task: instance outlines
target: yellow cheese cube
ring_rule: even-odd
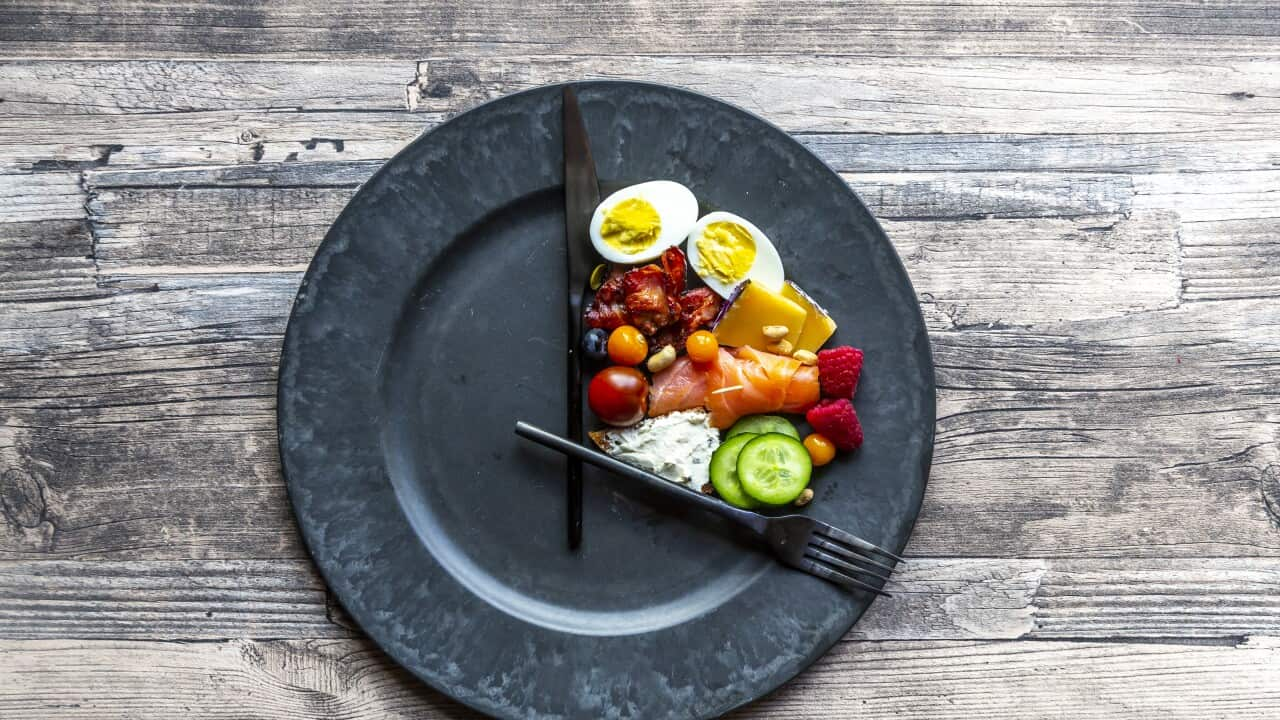
[[[747,281],[746,285],[733,301],[713,331],[720,344],[733,347],[748,346],[763,350],[778,340],[764,337],[763,330],[764,326],[786,326],[789,331],[784,339],[795,345],[800,336],[806,317],[806,311],[804,307],[758,284]]]
[[[806,312],[806,319],[798,340],[793,343],[796,350],[805,350],[811,352],[817,352],[822,346],[835,332],[837,325],[825,311],[796,285],[789,281],[784,284],[781,295],[785,298],[804,308]]]

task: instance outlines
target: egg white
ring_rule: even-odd
[[[698,220],[689,234],[687,252],[689,263],[693,270],[711,289],[724,298],[730,297],[734,288],[748,279],[774,292],[780,292],[785,279],[782,262],[774,245],[760,229],[745,219],[732,213],[719,211],[710,213]],[[703,274],[700,269],[701,265],[697,243],[707,226],[718,222],[730,222],[742,226],[754,240],[756,247],[756,255],[752,265],[743,276],[730,283],[725,283],[715,276]]]
[[[676,182],[660,180],[628,186],[613,193],[597,206],[591,221],[589,232],[593,245],[598,253],[607,261],[623,264],[633,264],[651,261],[667,249],[682,243],[697,220],[698,206],[696,198],[688,188]],[[619,203],[634,198],[638,198],[650,204],[659,216],[661,225],[657,239],[649,246],[634,254],[628,254],[617,249],[605,242],[601,234],[601,226],[609,210]]]

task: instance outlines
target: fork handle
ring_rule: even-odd
[[[539,444],[641,484],[649,491],[670,500],[686,505],[691,504],[734,523],[760,536],[764,535],[766,518],[758,514],[733,507],[712,497],[676,484],[660,476],[621,461],[613,457],[522,421],[517,421],[515,428],[516,434]]]

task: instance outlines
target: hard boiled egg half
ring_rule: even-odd
[[[610,195],[598,205],[593,215],[589,231],[593,246],[603,258],[613,263],[632,264],[650,261],[658,257],[663,251],[684,241],[697,220],[698,206],[696,198],[688,188],[676,182],[659,180],[628,186]]]
[[[698,220],[689,235],[687,253],[688,259],[695,273],[714,291],[727,299],[736,286],[748,279],[774,292],[781,292],[785,278],[781,260],[774,246],[762,231],[744,218],[728,212],[712,212]]]

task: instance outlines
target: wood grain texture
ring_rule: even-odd
[[[917,555],[1114,556],[1280,555],[1280,522],[1268,493],[1268,468],[1280,465],[1274,368],[1280,360],[1275,302],[1265,299],[1194,303],[1103,318],[1059,321],[1054,306],[1029,326],[968,322],[967,305],[925,296],[935,326],[932,339],[939,384],[939,422],[933,479],[910,550]],[[114,281],[108,297],[31,304],[24,313],[0,313],[0,405],[10,420],[0,431],[6,497],[21,497],[2,529],[0,552],[11,558],[57,557],[139,559],[300,557],[274,451],[274,367],[297,274],[150,276]],[[121,492],[138,496],[138,502],[121,504]],[[868,378],[880,359],[869,359]]]
[[[775,57],[591,57],[537,56],[512,60],[478,59],[411,61],[314,62],[150,61],[83,62],[13,61],[0,66],[0,167],[92,167],[108,162],[115,165],[249,162],[256,156],[279,160],[335,150],[322,140],[342,140],[349,158],[385,157],[429,123],[499,95],[543,83],[595,77],[650,79],[688,86],[762,113],[786,130],[821,136],[805,140],[842,169],[987,169],[1215,169],[1271,168],[1278,155],[1274,131],[1278,97],[1276,61],[1238,58],[1179,64],[1089,58],[1069,62],[1020,58],[843,58],[788,55]],[[904,134],[947,134],[961,137],[903,138]],[[856,133],[862,137],[820,137],[831,133]]]
[[[1280,558],[1111,559],[914,558],[895,572],[888,588],[894,597],[877,600],[847,638],[851,640],[1169,639],[1234,641],[1251,634],[1280,635]],[[241,637],[260,639],[305,639],[360,636],[326,594],[323,583],[307,560],[215,560],[135,561],[32,560],[0,562],[0,639],[111,639],[169,640]]]
[[[938,435],[930,495],[916,528],[929,529],[914,538],[945,538],[964,546],[966,536],[1003,537],[997,544],[1027,555],[1077,553],[1118,555],[1179,547],[1179,554],[1271,554],[1277,551],[1280,525],[1265,491],[1268,468],[1277,463],[1277,387],[1267,369],[1277,358],[1275,302],[1257,300],[1234,303],[1185,303],[1175,309],[1026,329],[971,329],[932,334],[940,393]]]
[[[978,0],[933,5],[904,0],[851,3],[698,0],[618,5],[422,2],[232,4],[190,0],[159,6],[123,0],[87,5],[53,0],[0,6],[0,116],[0,717],[475,717],[391,665],[346,618],[311,567],[293,524],[276,454],[274,391],[279,345],[300,272],[339,208],[379,165],[420,132],[485,100],[539,84],[586,78],[640,78],[690,87],[764,115],[836,168],[883,220],[916,286],[930,329],[939,385],[936,463],[906,564],[853,632],[811,670],[735,717],[1265,718],[1280,710],[1280,224],[1280,20],[1270,2],[1073,2],[1049,6]]]
[[[969,718],[988,715],[1027,718],[1131,718],[1159,720],[1268,717],[1280,709],[1280,641],[1260,636],[1232,645],[1129,644],[1066,642],[842,642],[816,664],[774,694],[731,715],[736,718]],[[416,682],[365,641],[340,640],[177,643],[113,640],[0,640],[0,715],[15,719],[126,717],[277,718],[313,717],[376,718],[469,718],[480,717]]]
[[[1148,4],[1135,0],[1116,2],[1079,1],[1067,6],[1027,5],[986,0],[926,5],[905,0],[882,0],[852,5],[831,0],[807,0],[789,4],[785,14],[769,1],[694,0],[672,4],[646,2],[615,6],[560,2],[529,4],[512,0],[461,3],[435,0],[406,4],[383,0],[356,5],[289,0],[245,7],[201,0],[170,3],[162,10],[136,0],[118,0],[93,6],[21,0],[0,8],[0,39],[6,54],[25,56],[73,55],[84,57],[207,57],[213,55],[296,57],[428,56],[433,54],[521,56],[538,52],[595,53],[623,46],[629,53],[709,53],[760,54],[799,52],[819,54],[1093,56],[1098,54],[1167,57],[1201,54],[1276,55],[1277,20],[1265,1]]]
[[[1176,306],[1180,287],[1176,219],[1166,213],[1145,214],[1084,216],[1068,219],[1025,220],[963,219],[883,223],[906,267],[924,308],[931,330],[986,325],[1031,325],[1116,316]],[[847,280],[854,273],[846,273],[832,272],[836,279]],[[1117,285],[1127,288],[1125,293],[1112,292]]]
[[[301,557],[276,456],[274,399],[276,359],[297,276],[259,278],[251,287],[233,279],[191,279],[178,286],[153,281],[111,283],[103,296],[32,303],[0,313],[0,401],[6,421],[0,427],[0,494],[4,511],[0,531],[0,555],[82,557],[122,554],[127,557]]]
[[[74,119],[0,114],[0,170],[11,172],[113,168],[157,168],[263,162],[353,161],[384,160],[421,132],[438,123],[445,113],[345,111],[217,111],[181,112],[182,122],[175,122],[174,114],[78,115]],[[796,138],[838,170],[848,172],[953,171],[1074,171],[1133,173],[1272,169],[1280,160],[1274,133],[1209,129],[1221,118],[1209,113],[1194,123],[1198,130],[1151,132],[980,132],[981,123],[969,123],[967,132],[913,132],[913,116],[903,115],[895,130],[880,134],[865,132],[805,131]],[[1054,107],[1038,108],[1037,117],[1053,117]],[[979,102],[977,97],[953,97],[955,103]],[[460,110],[470,106],[461,102],[452,106]],[[769,117],[786,126],[785,118]]]
[[[70,641],[62,640],[0,641],[0,716],[8,718],[97,718],[102,717],[169,718],[184,716],[203,718],[331,718],[482,718],[417,681],[365,640],[276,641],[230,640],[220,642]]]
[[[58,60],[0,61],[0,97],[4,97],[3,115],[41,117],[64,115],[183,113],[216,110],[263,110],[286,111],[365,110],[389,111],[406,109],[405,89],[415,70],[413,61],[347,60],[340,62],[232,62],[214,59],[184,62],[120,60],[71,62],[65,57]]]
[[[1280,217],[1259,219],[1183,223],[1180,233],[1183,272],[1185,277],[1184,298],[1190,300],[1236,298],[1280,297]]]
[[[0,171],[13,173],[61,170],[79,171],[102,167],[157,167],[174,166],[345,159],[386,159],[438,118],[416,113],[338,112],[243,112],[220,111],[183,113],[181,123],[170,113],[125,116],[107,115],[77,116],[72,122],[65,117],[0,116]]]
[[[132,638],[147,639],[290,638],[354,637],[356,632],[330,620],[330,605],[323,582],[308,561],[189,560],[133,562],[39,561],[0,562],[0,638]]]
[[[23,222],[0,222],[0,303],[19,301],[91,295],[98,293],[92,236],[88,224],[81,220],[46,220]]]
[[[749,707],[734,717],[862,718],[868,715],[919,719],[993,717],[1044,718],[1254,718],[1274,714],[1280,701],[1278,647],[1274,638],[1261,638],[1226,647],[1206,646],[1045,642],[1021,643],[843,643],[813,667],[760,704]]]
[[[1272,117],[1280,105],[1275,60],[1255,58],[1225,58],[1172,65],[1134,60],[1081,58],[1070,61],[991,57],[939,60],[934,57],[874,58],[788,57],[774,58],[621,58],[604,55],[579,58],[539,57],[509,61],[486,58],[424,61],[419,67],[417,83],[421,91],[410,102],[415,109],[447,112],[516,90],[569,79],[640,78],[678,85],[734,102],[794,132],[965,133],[1142,133],[1216,129],[1235,132],[1265,132],[1275,126]]]
[[[80,184],[79,175],[72,173],[46,173],[37,175],[17,174],[0,174],[0,223],[31,222],[50,220],[78,220],[83,218],[85,196]]]

